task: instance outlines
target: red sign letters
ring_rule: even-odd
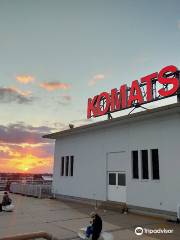
[[[179,80],[176,74],[178,70],[175,66],[171,65],[165,67],[158,72],[155,72],[140,79],[140,82],[137,80],[132,81],[131,87],[129,89],[126,84],[120,86],[119,91],[115,88],[111,90],[111,93],[103,92],[98,95],[88,99],[87,114],[87,118],[96,117],[128,108],[141,105],[150,102],[165,98],[174,95],[176,95],[179,87]],[[102,104],[103,101],[103,106]]]

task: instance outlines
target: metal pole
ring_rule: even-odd
[[[177,102],[180,103],[180,86],[177,92]],[[180,80],[179,81],[180,83]]]

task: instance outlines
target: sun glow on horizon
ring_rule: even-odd
[[[9,172],[30,173],[51,172],[52,168],[52,156],[50,155],[43,155],[42,153],[42,149],[38,148],[39,147],[25,146],[24,145],[23,150],[15,149],[11,148],[11,146],[4,146],[6,147],[1,146],[0,148],[0,152],[4,155],[4,159],[0,162],[0,166],[1,172]]]

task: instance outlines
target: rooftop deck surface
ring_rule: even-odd
[[[48,199],[41,199],[11,194],[11,197],[15,205],[15,211],[10,213],[6,212],[0,212],[0,238],[20,234],[44,231],[51,234],[58,239],[74,240],[79,239],[77,233],[80,228],[88,225],[90,220],[89,217],[89,213],[95,209],[92,206],[64,201]],[[119,213],[121,212],[100,209],[98,212],[102,218],[103,222],[103,230],[112,233],[114,240],[135,240],[139,239],[148,240],[158,239],[173,240],[180,240],[180,224],[169,223],[165,220],[156,218],[137,215],[129,213],[126,215]],[[149,229],[172,229],[174,230],[173,234],[143,234],[142,236],[138,236],[133,232],[137,226]],[[2,198],[2,193],[0,193],[0,202]]]

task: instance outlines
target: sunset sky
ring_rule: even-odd
[[[103,91],[107,91],[124,83],[130,84],[132,80],[138,79],[155,71],[159,71],[163,67],[172,64],[180,68],[180,0],[174,0],[91,0],[12,0],[0,0],[0,104],[1,109],[0,128],[0,172],[52,172],[54,142],[42,139],[42,135],[67,128],[68,124],[72,122],[76,126],[89,123],[86,119],[86,111],[87,99]]]

